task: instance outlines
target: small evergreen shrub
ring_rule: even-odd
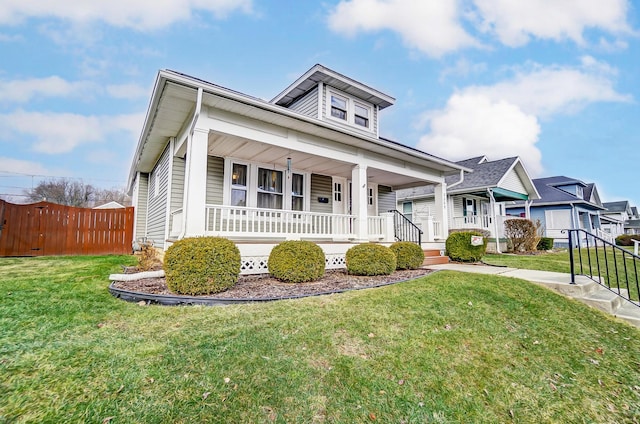
[[[527,252],[535,250],[539,240],[538,229],[532,221],[528,219],[508,219],[504,221],[505,229],[505,236],[511,240],[514,252]]]
[[[240,252],[234,243],[227,239],[218,237],[198,237],[179,240],[167,249],[164,259],[164,268],[166,276],[166,282],[169,289],[175,293],[189,295],[213,294],[226,290],[237,283],[241,264]]]
[[[477,262],[486,254],[487,238],[482,233],[474,231],[470,231],[466,232],[457,232],[450,235],[445,242],[447,255],[454,261],[465,262]],[[472,236],[479,236],[483,237],[483,244],[478,246],[471,246],[471,240]]]
[[[354,275],[364,275],[368,276],[379,275],[391,275],[396,269],[397,261],[394,252],[389,248],[382,245],[370,243],[366,243],[351,247],[346,253],[346,263],[348,273]]]
[[[619,246],[633,246],[634,244],[632,240],[640,240],[640,234],[635,235],[627,234],[624,234],[617,236],[615,240],[615,244]]]
[[[268,261],[268,269],[272,276],[282,281],[293,283],[299,283],[312,281],[318,279],[324,275],[325,267],[325,256],[323,250],[315,243],[308,241],[285,241],[274,247],[271,252]]]
[[[421,247],[416,243],[404,241],[399,241],[391,245],[390,248],[396,256],[397,264],[395,268],[399,270],[412,269],[417,269],[423,264],[425,255]]]
[[[449,235],[460,232],[472,232],[477,233],[483,237],[486,238],[491,238],[491,232],[488,230],[477,228],[467,228],[465,229],[450,229],[449,231]]]
[[[550,250],[553,248],[554,240],[553,238],[545,237],[541,237],[540,240],[537,245],[537,250],[542,251]]]

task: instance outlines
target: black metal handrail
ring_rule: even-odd
[[[394,215],[394,235],[396,240],[403,241],[408,241],[416,243],[419,245],[421,245],[423,231],[418,227],[409,219],[400,212],[396,210],[390,210]]]
[[[562,230],[568,234],[569,248],[569,256],[571,272],[571,283],[575,285],[575,275],[581,275],[587,277],[607,289],[635,305],[640,307],[640,285],[638,271],[640,267],[640,257],[606,240],[583,229]],[[573,251],[577,250],[577,260]]]

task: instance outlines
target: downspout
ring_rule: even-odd
[[[496,251],[498,254],[502,253],[500,247],[500,239],[498,229],[498,224],[496,215],[495,210],[495,198],[492,189],[487,189],[490,198],[491,214],[493,220],[495,235]]]
[[[197,92],[196,105],[193,118],[189,128],[187,143],[187,148],[185,168],[185,175],[190,169],[192,141],[195,128],[201,112],[203,91],[202,87],[199,87]],[[185,182],[183,190],[184,195],[182,217],[182,229],[178,239],[184,238],[186,231],[186,224],[187,216],[186,205],[188,205],[189,186],[190,178],[185,178]]]
[[[448,186],[447,189],[454,187],[460,184],[464,181],[464,171],[462,170],[460,170],[460,177],[459,181],[456,182]]]

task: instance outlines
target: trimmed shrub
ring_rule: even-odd
[[[505,231],[505,236],[511,240],[514,252],[527,252],[535,250],[538,242],[538,229],[532,221],[528,219],[508,219],[504,221]]]
[[[537,245],[537,250],[542,251],[549,250],[553,248],[554,240],[553,238],[545,237],[541,237]]]
[[[421,247],[416,243],[405,241],[400,241],[392,244],[390,247],[396,257],[397,262],[396,269],[400,270],[411,269],[417,269],[423,264],[425,255]]]
[[[491,238],[491,232],[488,230],[477,228],[468,228],[464,229],[450,229],[449,231],[449,235],[456,233],[463,232],[470,232],[477,233],[482,236],[486,238]]]
[[[175,293],[189,295],[212,294],[226,290],[237,283],[241,264],[240,252],[234,243],[228,239],[217,237],[197,237],[179,240],[167,249],[164,259],[164,268],[168,288]]]
[[[268,261],[268,269],[272,276],[282,281],[293,283],[299,283],[312,281],[318,279],[323,276],[325,269],[325,256],[323,251],[319,246],[312,242],[308,241],[285,241],[274,247],[271,252]]]
[[[615,240],[615,244],[619,246],[633,246],[634,244],[632,240],[640,240],[640,234],[633,235],[629,234],[624,234],[617,236]]]
[[[391,249],[382,245],[370,243],[366,243],[351,247],[346,253],[346,260],[347,270],[349,274],[370,276],[377,275],[391,275],[396,269],[397,261],[395,255]]]
[[[477,262],[485,255],[488,240],[482,233],[474,231],[469,231],[467,232],[457,232],[450,235],[445,242],[447,255],[454,261],[465,262]],[[479,236],[483,237],[483,244],[478,246],[471,246],[471,240],[472,236]]]

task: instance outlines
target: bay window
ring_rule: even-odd
[[[235,163],[232,165],[231,198],[231,206],[247,206],[247,165],[239,164]]]
[[[283,186],[282,171],[273,170],[262,168],[258,168],[258,175],[257,206],[258,208],[279,209],[283,209]]]
[[[302,174],[298,174],[294,173],[292,177],[291,202],[292,200],[291,210],[302,211],[304,210],[304,177]]]

